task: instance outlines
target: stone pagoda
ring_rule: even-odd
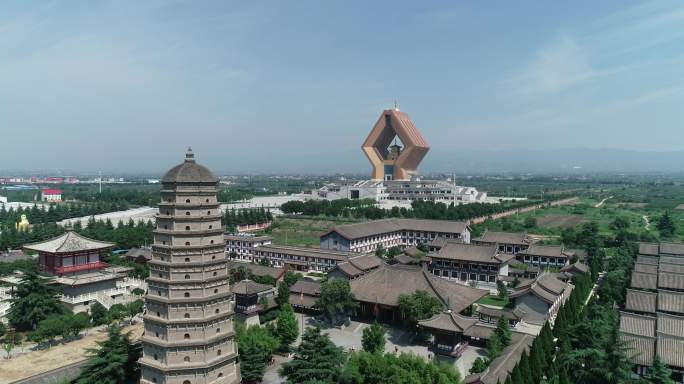
[[[237,348],[234,338],[233,309],[231,305],[227,263],[220,208],[217,198],[218,179],[205,167],[196,163],[192,152],[189,148],[184,162],[170,169],[161,180],[161,199],[154,238],[152,258],[149,262],[150,272],[144,319],[143,356],[140,360],[142,373],[141,383],[184,384],[238,383],[240,379],[239,366],[237,362]]]

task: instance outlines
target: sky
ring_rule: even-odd
[[[395,105],[409,114],[435,151],[586,148],[607,148],[646,151],[684,150],[684,2],[677,0],[636,1],[619,0],[556,2],[522,1],[194,1],[15,1],[0,2],[0,171],[10,169],[149,172],[163,171],[181,160],[188,145],[193,148],[199,161],[215,169],[238,172],[294,167],[295,159],[335,158],[331,171],[346,170],[347,164],[365,162],[359,147],[382,111]]]

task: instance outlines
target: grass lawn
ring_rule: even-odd
[[[482,304],[487,305],[499,307],[504,307],[509,301],[508,297],[502,299],[497,296],[492,295],[490,294],[477,301],[478,304]]]
[[[356,222],[352,220],[320,218],[296,218],[288,217],[286,218],[277,218],[272,230],[271,235],[275,244],[291,246],[308,247],[318,248],[320,244],[320,236],[337,225]]]

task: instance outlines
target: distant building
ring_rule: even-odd
[[[228,263],[228,270],[233,271],[241,267],[246,269],[255,276],[262,277],[266,276],[270,276],[277,282],[282,280],[286,271],[286,268],[279,268],[257,264],[252,263],[238,262],[232,262],[232,261]]]
[[[321,236],[320,241],[320,249],[325,249],[358,252],[375,252],[380,245],[386,249],[396,246],[402,248],[426,244],[438,238],[459,239],[466,243],[470,243],[470,228],[465,222],[453,221],[410,219],[386,219],[345,225],[337,226]]]
[[[124,253],[122,257],[127,260],[135,262],[142,264],[145,264],[152,259],[152,252],[151,248],[140,248],[134,247],[129,250],[125,253]]]
[[[328,278],[344,278],[348,280],[352,280],[364,275],[382,266],[384,263],[381,259],[373,254],[367,254],[350,257],[345,261],[339,264],[328,273]]]
[[[58,189],[43,189],[41,192],[41,200],[45,202],[61,202],[62,200],[62,191]]]
[[[307,272],[305,271],[326,272],[332,269],[340,263],[345,262],[351,257],[358,256],[359,254],[346,251],[338,251],[326,249],[321,249],[275,245],[271,245],[256,246],[253,257],[253,261],[257,263],[263,260],[268,261],[273,267],[283,267],[290,270]]]

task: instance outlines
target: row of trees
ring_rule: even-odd
[[[22,214],[27,216],[29,222],[33,224],[46,223],[52,223],[66,219],[77,217],[82,217],[129,209],[129,205],[125,202],[121,202],[103,201],[99,200],[91,203],[60,203],[62,204],[51,203],[46,209],[46,205],[27,207],[11,208],[7,210],[4,205],[0,207],[0,222],[6,227],[13,227],[19,221]]]
[[[226,210],[222,217],[222,224],[226,227],[227,231],[234,232],[237,225],[250,225],[266,223],[273,221],[273,217],[270,211],[263,208],[257,208],[253,209],[236,211],[236,209]]]
[[[301,214],[309,216],[322,216],[363,218],[372,220],[386,218],[416,218],[440,220],[466,220],[478,217],[487,216],[512,209],[524,207],[538,203],[534,201],[495,204],[485,203],[477,203],[458,205],[453,203],[447,204],[441,202],[423,201],[417,200],[412,202],[412,209],[395,207],[388,209],[377,208],[374,200],[358,200],[341,199],[333,201],[319,200],[310,200],[305,202],[297,201],[290,201],[280,206],[283,212],[289,214]]]

